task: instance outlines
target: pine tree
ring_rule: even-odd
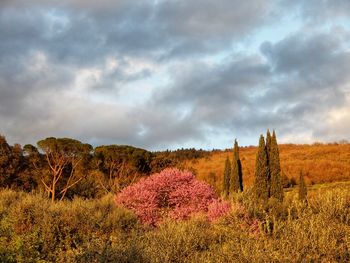
[[[307,202],[307,189],[304,178],[304,175],[302,171],[300,171],[299,184],[299,200],[302,202]]]
[[[282,202],[283,200],[283,189],[281,177],[281,171],[280,164],[279,151],[275,132],[274,130],[273,133],[268,149],[268,158],[270,177],[270,197],[273,197]]]
[[[230,157],[227,157],[225,163],[224,175],[223,188],[223,193],[226,197],[227,196],[229,195],[230,185],[231,168],[231,164],[229,158]]]
[[[232,165],[231,175],[230,184],[230,193],[243,191],[243,184],[242,171],[241,162],[239,156],[239,149],[237,140],[235,140],[233,153],[234,153]]]
[[[261,135],[259,141],[259,145],[256,157],[255,168],[255,179],[253,188],[254,190],[255,197],[258,199],[265,201],[269,198],[269,182],[268,178],[269,174],[268,168],[267,157],[265,142],[263,135]]]

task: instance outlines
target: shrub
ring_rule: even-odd
[[[196,255],[204,252],[209,249],[211,244],[214,244],[219,242],[217,233],[213,233],[214,226],[202,217],[195,217],[187,221],[177,222],[167,220],[157,228],[146,233],[143,238],[143,253],[146,258],[150,259],[150,262],[157,262],[161,263],[166,262],[204,262],[196,260]]]
[[[208,218],[210,221],[214,221],[227,214],[231,209],[231,205],[229,202],[220,200],[215,200],[208,206],[208,210],[207,214]]]
[[[194,214],[203,212],[207,214],[209,206],[218,206],[217,202],[217,197],[212,187],[206,183],[196,180],[191,172],[183,171],[174,168],[170,168],[162,171],[162,172],[143,179],[137,183],[126,188],[116,196],[116,203],[124,206],[134,211],[143,224],[156,225],[165,218],[182,219],[188,219]],[[228,210],[223,203],[222,206],[215,214],[213,211],[209,213],[210,218],[214,218]]]

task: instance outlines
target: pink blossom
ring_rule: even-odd
[[[260,232],[260,222],[258,219],[254,218],[251,217],[245,207],[238,203],[236,203],[232,208],[232,209],[241,220],[241,224],[240,225],[242,229],[244,229],[248,230],[248,232],[254,236],[257,236]]]
[[[208,218],[210,221],[214,221],[228,213],[231,209],[231,205],[229,202],[221,200],[214,200],[208,207],[208,213],[207,211]]]
[[[229,211],[228,204],[217,199],[217,197],[212,187],[206,183],[198,181],[189,171],[183,171],[173,168],[168,168],[159,173],[154,174],[147,178],[141,180],[137,183],[126,188],[116,196],[116,203],[124,206],[134,211],[143,224],[156,225],[164,218],[183,219],[188,219],[192,215],[198,213],[205,213],[211,221],[215,219]]]

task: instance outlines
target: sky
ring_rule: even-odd
[[[299,143],[332,142],[350,138],[350,0],[344,0],[158,0],[1,0],[0,5],[0,134],[5,135],[8,143],[33,144],[47,137],[70,137],[93,145],[126,144],[153,150],[184,148],[222,149],[231,147],[236,137],[241,145],[257,145],[260,134],[275,128],[279,143]]]

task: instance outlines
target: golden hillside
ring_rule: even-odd
[[[282,174],[286,175],[290,179],[298,181],[300,169],[306,173],[305,180],[308,185],[329,182],[342,181],[346,181],[350,180],[350,144],[327,144],[301,145],[288,144],[284,145],[279,145]],[[225,160],[228,155],[232,160],[232,151],[217,151],[212,153],[210,157],[189,161],[184,164],[185,167],[194,171],[199,179],[203,180],[215,185],[217,189],[221,189],[223,174]],[[244,186],[248,187],[253,184],[254,176],[254,172],[255,158],[257,147],[240,147],[240,156],[242,164]]]

